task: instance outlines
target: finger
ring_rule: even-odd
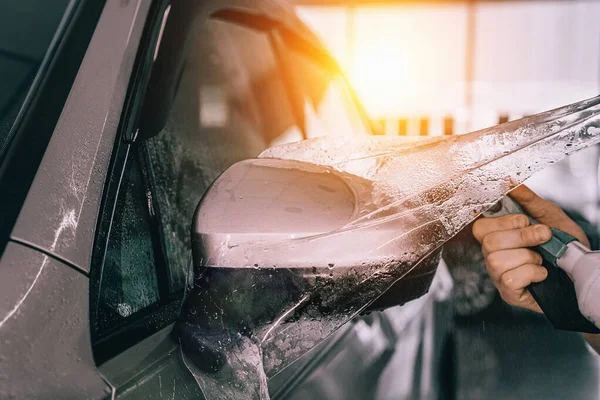
[[[570,218],[566,214],[559,206],[538,196],[526,186],[522,185],[513,190],[509,195],[519,203],[521,204],[527,213],[540,222],[554,227],[564,231],[576,237],[585,245],[589,247],[590,243],[584,231]]]
[[[500,285],[499,290],[506,292],[516,293],[520,295],[523,289],[524,289],[532,283],[543,281],[547,276],[547,270],[543,266],[532,264],[526,264],[516,268],[505,272],[500,278],[499,285]]]
[[[540,265],[542,264],[542,256],[538,253],[532,250],[523,248],[513,249],[497,251],[489,254],[486,258],[486,267],[491,278],[494,283],[498,284],[502,275],[508,271],[522,266],[527,264]]]
[[[539,311],[537,304],[527,289],[531,283],[543,281],[547,276],[547,270],[539,265],[527,264],[518,268],[510,270],[505,273],[501,276],[500,283],[498,287],[503,299],[508,303],[512,305]]]
[[[485,236],[492,232],[523,228],[529,225],[530,223],[529,219],[524,215],[520,214],[513,214],[492,218],[481,218],[474,222],[473,229],[473,234],[478,241],[481,242]]]
[[[551,202],[546,200],[539,196],[525,185],[521,185],[509,193],[509,196],[520,204],[529,215],[535,219],[539,220],[543,220],[546,216],[550,215],[554,216],[558,213],[564,213],[558,206]]]
[[[552,237],[552,232],[547,226],[539,224],[519,229],[492,232],[484,237],[482,241],[482,249],[485,257],[494,252],[502,250],[514,249],[526,247],[532,247],[547,242]]]

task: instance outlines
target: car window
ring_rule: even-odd
[[[97,314],[97,328],[100,332],[105,331],[121,320],[159,301],[159,291],[156,272],[154,251],[150,229],[150,213],[146,187],[140,164],[141,159],[138,152],[133,149],[128,155],[118,193],[109,233],[100,281],[98,309]]]
[[[147,142],[155,184],[157,203],[162,222],[173,291],[183,287],[188,265],[191,259],[190,234],[190,225],[195,208],[207,188],[220,173],[237,161],[256,156],[265,149],[270,138],[277,131],[294,124],[293,116],[289,110],[283,85],[279,77],[267,36],[219,21],[207,21],[195,27],[185,69],[166,126],[158,135]],[[264,117],[271,98],[279,100],[272,102],[268,120]],[[260,100],[256,93],[262,93]]]
[[[46,1],[36,0],[22,0],[14,2],[8,1],[0,2],[0,161],[10,141],[9,134],[44,57],[69,3],[69,0],[54,0],[51,7],[47,7]],[[44,8],[44,12],[39,11]]]
[[[276,51],[271,33],[229,22],[205,17],[195,18],[190,15],[199,10],[179,9],[172,4],[159,48],[155,53],[146,92],[138,121],[139,128],[136,143],[131,147],[120,183],[118,194],[103,258],[99,286],[94,337],[100,340],[115,329],[128,328],[119,322],[155,304],[156,311],[181,298],[190,270],[191,258],[190,227],[195,208],[210,185],[228,167],[241,160],[255,157],[271,145],[327,134],[353,135],[366,133],[358,111],[353,105],[338,70],[332,69],[296,49],[283,50],[297,53],[282,63],[281,48]],[[138,314],[142,320],[155,311]]]
[[[171,290],[175,291],[183,287],[191,259],[190,226],[194,211],[207,188],[222,172],[237,161],[254,157],[271,145],[327,134],[351,135],[367,133],[358,111],[349,104],[350,99],[338,71],[328,70],[296,49],[289,63],[281,63],[281,54],[274,50],[273,40],[268,32],[250,28],[227,21],[204,18],[196,21],[187,34],[187,45],[177,86],[164,126],[157,135],[146,141],[154,182],[156,202],[162,225],[169,268]],[[294,109],[298,103],[303,105],[300,119]],[[297,90],[290,94],[290,82],[286,78],[292,79]],[[156,81],[169,81],[168,77],[151,76]],[[177,23],[172,9],[169,24]],[[141,115],[142,119],[153,119],[153,115]],[[290,96],[302,96],[300,103]],[[171,46],[163,40],[161,48]]]
[[[292,63],[303,78],[303,87],[305,91],[305,111],[307,120],[311,121],[307,126],[307,137],[313,137],[327,135],[365,135],[369,133],[363,117],[359,111],[349,92],[348,86],[344,78],[332,67],[321,63],[300,51],[290,48],[289,56]]]
[[[302,98],[306,138],[311,138],[326,135],[354,136],[361,135],[366,135],[370,133],[365,117],[355,101],[345,78],[341,74],[338,67],[326,55],[310,53],[297,47],[297,41],[287,33],[282,35],[284,43],[287,47],[287,52],[292,78],[297,82]],[[271,144],[283,143],[302,139],[298,131],[294,132],[287,131]]]
[[[137,323],[135,314],[154,304],[163,307],[181,297],[191,262],[190,225],[194,211],[203,194],[220,173],[237,161],[256,156],[267,147],[273,135],[295,124],[269,41],[265,34],[245,29],[225,22],[205,20],[192,26],[182,70],[167,70],[177,76],[177,87],[164,126],[156,136],[134,144],[129,152],[120,184],[108,183],[119,187],[114,214],[104,212],[101,220],[111,220],[105,252],[102,259],[98,287],[94,334],[95,342],[100,343],[112,332]],[[154,129],[154,123],[147,124],[157,115],[141,113],[140,136],[144,136],[144,125]],[[156,244],[155,226],[161,232],[161,244]],[[159,83],[173,77],[153,76]],[[169,49],[171,44],[164,40],[160,46]],[[138,320],[154,312],[140,313]],[[258,92],[269,94],[259,99]],[[119,323],[132,316],[126,323]]]

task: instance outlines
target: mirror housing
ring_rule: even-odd
[[[259,260],[249,264],[245,259],[223,259],[235,255],[223,250],[254,242],[279,242],[326,234],[342,227],[354,216],[356,202],[355,194],[338,173],[329,168],[288,160],[253,159],[239,162],[228,169],[212,184],[197,208],[192,227],[192,237],[194,266],[253,267]],[[274,254],[271,259],[278,267],[291,268],[304,267],[308,265],[290,265],[283,254]],[[315,265],[319,264],[320,251],[315,247],[313,255]],[[260,267],[273,267],[265,264]],[[285,247],[280,250],[285,253]]]
[[[361,229],[345,231],[340,231],[345,225],[358,217],[359,206],[372,201],[364,195],[370,192],[370,181],[353,179],[350,186],[347,175],[332,168],[292,160],[270,159],[252,159],[239,162],[228,169],[212,184],[197,207],[192,224],[192,241],[193,263],[196,269],[213,266],[228,268],[316,268],[336,266],[336,272],[345,267],[363,266],[368,260],[379,259],[376,248],[368,248],[373,243],[382,244],[392,240],[399,233],[392,229],[380,229],[376,227],[367,232]],[[438,251],[418,267],[412,270],[372,304],[369,310],[381,309],[403,304],[426,293],[436,271],[441,252]],[[343,250],[347,246],[365,246],[365,252],[354,252],[354,258],[345,256],[350,252]],[[302,258],[298,257],[293,247],[301,247]],[[235,252],[235,248],[243,248],[247,251]],[[356,258],[356,254],[364,254],[366,258]]]

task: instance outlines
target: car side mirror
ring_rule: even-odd
[[[419,217],[410,212],[398,216],[398,207],[388,210],[394,217],[387,220],[382,205],[388,200],[375,193],[372,181],[331,167],[292,160],[260,158],[238,162],[223,173],[208,190],[196,210],[192,226],[192,246],[194,267],[247,268],[325,268],[338,271],[344,268],[365,267],[377,268],[384,264],[407,263],[407,267],[414,265],[423,254],[408,254],[409,250],[414,247],[414,240],[403,233],[413,231]],[[422,229],[434,240],[436,228],[435,222]],[[398,206],[411,207],[411,203]]]
[[[411,248],[401,234],[408,229],[415,232],[414,219],[411,214],[378,224],[369,223],[369,216],[377,211],[383,199],[374,198],[373,181],[330,167],[292,160],[260,158],[238,162],[223,173],[207,191],[196,210],[192,225],[192,246],[195,275],[194,287],[187,299],[176,331],[186,354],[193,359],[196,365],[208,371],[219,371],[239,348],[234,338],[244,336],[258,338],[261,344],[267,376],[277,373],[279,367],[289,364],[363,310],[389,288],[412,270],[431,273],[428,284],[439,260],[439,252],[408,252]],[[295,345],[281,354],[281,339]],[[413,298],[423,294],[408,288],[405,293]],[[420,229],[425,236],[434,223]]]
[[[294,242],[306,237],[325,235],[343,227],[355,214],[357,198],[356,193],[341,174],[328,167],[323,167],[297,161],[268,159],[253,159],[237,163],[224,172],[209,189],[197,208],[194,218],[192,232],[194,266],[293,268],[318,266],[329,252],[324,248],[315,248],[302,259],[293,258],[290,252],[294,246]],[[274,250],[249,255],[253,246],[260,246],[272,245]],[[236,247],[245,251],[235,251]],[[330,260],[327,265],[337,261]]]

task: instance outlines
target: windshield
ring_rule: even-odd
[[[336,62],[303,27],[293,29],[290,25],[266,15],[249,13],[240,10],[224,9],[211,14],[211,20],[224,21],[224,36],[231,35],[229,43],[232,47],[241,46],[238,50],[246,69],[254,76],[261,76],[255,95],[262,112],[270,116],[269,124],[262,128],[269,146],[327,135],[342,136],[361,136],[371,133],[370,124],[361,106]],[[252,35],[261,36],[270,49],[270,56],[250,50],[247,38]],[[277,116],[287,107],[287,119]],[[238,40],[233,40],[237,32],[241,34]],[[272,104],[274,99],[278,99],[277,105]],[[236,60],[230,57],[228,64]],[[260,106],[269,104],[266,108]]]
[[[296,37],[283,34],[284,41],[287,46],[286,51],[287,62],[283,66],[290,69],[291,78],[297,91],[296,95],[301,97],[300,103],[303,126],[295,125],[270,144],[273,145],[298,140],[328,135],[339,136],[360,136],[369,134],[369,129],[362,109],[353,96],[351,89],[339,68],[326,54],[318,53],[299,45]]]
[[[53,0],[49,8],[46,0],[0,1],[0,161],[3,159],[11,139],[11,130],[24,103],[42,63],[43,58],[49,49],[53,38],[70,1],[66,0]]]
[[[272,145],[291,141],[328,135],[341,136],[360,136],[369,134],[369,130],[358,104],[352,96],[351,90],[340,70],[331,63],[327,63],[320,59],[299,49],[290,48],[288,52],[289,62],[289,67],[301,97],[302,114],[304,129],[304,134],[297,125],[287,131],[275,141],[271,143]]]

